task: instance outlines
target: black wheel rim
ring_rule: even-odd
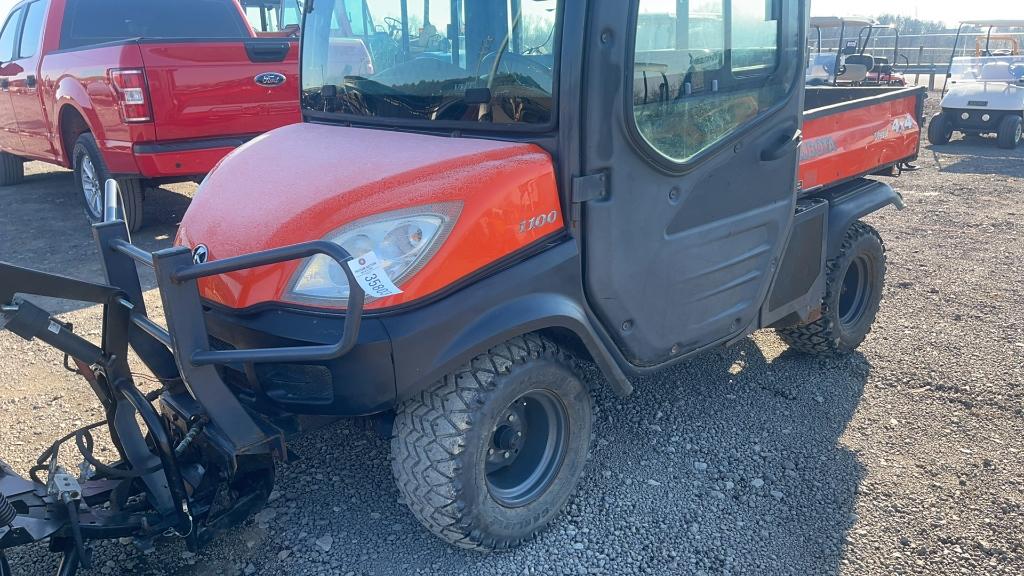
[[[543,495],[559,472],[566,453],[569,432],[567,412],[563,404],[554,393],[546,390],[533,390],[521,396],[503,411],[492,431],[486,461],[486,478],[489,491],[496,501],[505,507],[521,507],[533,502]]]
[[[871,273],[871,262],[868,256],[862,255],[854,259],[849,266],[843,278],[839,302],[839,318],[843,327],[855,326],[864,316],[865,311],[872,296],[872,291],[870,279]]]

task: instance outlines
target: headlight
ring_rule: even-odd
[[[377,254],[381,266],[395,285],[399,287],[425,265],[441,246],[453,227],[461,206],[457,204],[442,204],[382,214],[354,222],[328,235],[323,239],[340,245],[355,258],[373,251]],[[304,261],[293,278],[286,296],[289,300],[314,304],[345,305],[350,291],[347,276],[339,264],[325,255],[318,255]]]

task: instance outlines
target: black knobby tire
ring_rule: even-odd
[[[804,353],[816,355],[834,355],[852,352],[861,345],[870,331],[877,315],[882,297],[886,267],[886,259],[884,243],[876,230],[869,225],[858,221],[848,229],[839,254],[827,264],[826,292],[822,304],[821,317],[814,322],[794,327],[779,329],[778,334],[791,348]]]
[[[944,111],[933,116],[928,126],[927,135],[929,142],[933,145],[944,145],[949,143],[952,137],[953,131],[953,125]]]
[[[485,550],[508,549],[534,537],[559,513],[576,488],[589,454],[593,417],[590,393],[577,371],[575,360],[550,340],[533,334],[512,339],[477,357],[427,390],[400,405],[396,416],[391,455],[393,472],[400,492],[413,514],[432,532],[452,544],[467,549]],[[516,413],[525,427],[517,433],[510,423]],[[563,419],[558,426],[550,425],[555,411]],[[519,434],[522,443],[502,440]]]
[[[1024,137],[1024,121],[1021,116],[1012,115],[1008,115],[1001,120],[998,131],[997,138],[998,147],[1005,149],[1015,149]]]
[[[103,220],[103,185],[110,175],[94,137],[91,133],[86,132],[80,135],[75,144],[72,155],[76,188],[87,217],[94,223]],[[134,232],[140,230],[143,225],[143,187],[140,180],[133,178],[117,178],[120,191],[121,216],[126,222],[130,230]]]
[[[9,186],[21,183],[24,179],[24,162],[22,158],[6,152],[0,152],[0,186]]]

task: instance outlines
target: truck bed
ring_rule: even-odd
[[[923,119],[923,108],[926,91],[924,87],[828,87],[806,87],[803,135],[804,139],[800,152],[799,185],[803,194],[810,194],[863,176],[889,171],[899,163],[913,160],[918,156]]]

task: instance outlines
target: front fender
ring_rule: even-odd
[[[827,256],[830,260],[837,255],[841,247],[846,232],[853,223],[865,216],[888,206],[893,205],[902,210],[905,206],[902,196],[887,184],[878,181],[861,179],[835,188],[823,197],[829,201],[829,208],[827,242]]]
[[[528,333],[555,329],[562,333],[571,332],[595,361],[617,393],[627,396],[633,389],[603,344],[583,308],[579,255],[574,242],[564,241],[509,268],[444,297],[425,307],[381,319],[392,339],[397,397],[401,400],[412,396],[501,342]]]

